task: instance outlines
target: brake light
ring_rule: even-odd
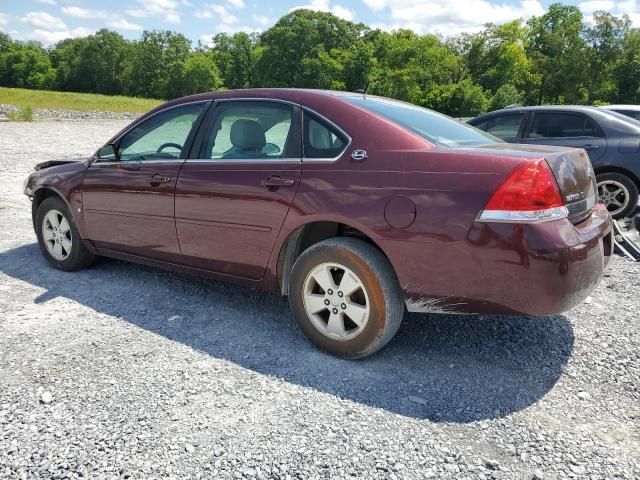
[[[513,222],[532,223],[568,217],[568,213],[556,181],[550,168],[544,158],[539,160],[523,163],[498,187],[479,216],[477,221],[492,222]]]

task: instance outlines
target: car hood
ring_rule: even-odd
[[[78,157],[74,158],[50,160],[38,163],[33,167],[37,171],[49,168],[55,166],[67,164],[72,163],[81,163],[89,161],[84,157]]]

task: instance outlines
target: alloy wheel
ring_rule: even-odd
[[[611,215],[616,215],[623,211],[627,208],[630,196],[628,189],[620,182],[613,180],[606,180],[598,183],[598,193],[600,198],[607,208]]]
[[[70,255],[72,247],[72,238],[70,225],[68,221],[60,211],[53,209],[47,212],[43,219],[42,226],[42,237],[46,248],[49,254],[55,259],[59,261],[63,261]]]
[[[307,276],[304,282],[303,299],[305,311],[315,328],[329,338],[340,340],[349,340],[359,335],[366,326],[370,315],[370,306],[368,294],[361,279],[351,269],[336,263],[323,263],[314,268]]]

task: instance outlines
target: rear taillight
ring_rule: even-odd
[[[553,220],[568,217],[568,211],[564,204],[558,185],[548,164],[543,158],[535,161],[526,162],[519,166],[496,190],[479,216],[477,221],[486,222],[508,222],[531,223]]]

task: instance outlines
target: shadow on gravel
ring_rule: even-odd
[[[220,359],[228,360],[248,369],[356,402],[406,416],[448,422],[467,422],[503,416],[526,408],[542,398],[555,384],[571,355],[574,339],[571,325],[564,316],[542,318],[432,315],[412,314],[407,317],[396,338],[381,352],[365,360],[345,361],[331,357],[314,348],[295,326],[285,299],[279,296],[207,280],[188,277],[118,261],[104,260],[90,270],[73,273],[60,272],[47,266],[35,243],[0,254],[0,272],[46,290],[34,302],[42,303],[56,297],[65,297],[105,314],[114,316]]]

